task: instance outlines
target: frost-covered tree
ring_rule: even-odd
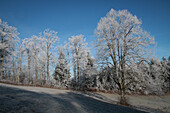
[[[97,68],[96,67],[95,60],[90,54],[90,52],[87,52],[87,62],[86,67],[83,71],[83,75],[81,77],[81,84],[82,88],[89,89],[87,88],[91,88],[95,86],[95,79],[94,79],[97,73]]]
[[[99,73],[96,77],[96,86],[97,90],[102,91],[112,91],[117,90],[117,88],[114,81],[113,77],[112,76],[111,77],[113,68],[111,67],[109,67],[106,65],[100,69]]]
[[[56,46],[56,42],[58,41],[57,32],[53,31],[51,31],[48,29],[45,30],[45,31],[38,36],[33,35],[31,38],[28,38],[24,39],[22,44],[23,46],[23,59],[25,59],[24,61],[28,62],[23,64],[26,65],[27,69],[27,70],[22,71],[27,75],[27,83],[33,83],[33,81],[36,85],[38,83],[41,84],[45,84],[45,80],[47,85],[48,84],[49,72],[51,64],[55,61],[54,52],[54,47],[52,46]],[[25,67],[24,69],[26,69]]]
[[[170,56],[169,56],[167,65],[167,69],[168,75],[167,73],[168,77],[167,75],[167,81],[169,89],[170,92]]]
[[[156,59],[152,59],[150,62],[150,74],[149,72],[150,77],[152,78],[147,80],[150,82],[148,87],[146,88],[150,88],[149,91],[156,94],[160,93],[159,94],[163,93],[162,88],[163,90],[163,84],[165,81],[163,71],[165,69],[161,68],[163,67],[160,61]]]
[[[18,73],[17,80],[18,84],[20,82],[20,78],[22,73],[22,63],[23,53],[22,42],[18,47],[17,55],[18,53],[17,57],[17,61],[18,69],[17,67]]]
[[[127,71],[132,69],[136,63],[141,62],[141,61],[146,59],[148,55],[149,51],[148,50],[149,45],[154,43],[154,38],[150,36],[147,32],[142,29],[141,25],[142,23],[137,17],[126,10],[121,10],[117,11],[112,9],[107,13],[106,17],[102,17],[99,22],[97,28],[95,32],[97,38],[96,45],[98,49],[97,52],[97,56],[102,59],[106,59],[107,58],[109,62],[109,65],[111,65],[114,67],[113,72],[115,73],[113,77],[117,85],[118,85],[121,96],[121,103],[124,104],[125,100],[125,93],[127,84],[131,83],[131,81],[126,81],[133,78],[136,74],[135,75],[133,71],[131,74],[127,74]]]
[[[59,49],[59,56],[57,65],[53,74],[54,78],[56,81],[57,86],[62,87],[68,87],[70,82],[70,70],[68,64],[68,62],[65,55],[64,50],[61,46]]]
[[[47,64],[46,59],[46,54],[42,47],[41,47],[40,51],[41,50],[38,55],[38,61],[39,75],[41,83],[41,85],[44,85],[46,82],[46,72],[47,74],[46,67],[46,62]]]
[[[162,67],[161,65],[162,74],[165,80],[163,89],[165,92],[169,92],[170,90],[170,56],[167,61],[167,59],[163,57],[161,63]]]
[[[91,56],[90,52],[87,52],[87,62],[86,67],[84,71],[84,74],[89,75],[89,76],[95,74],[96,74],[96,70],[95,59]]]
[[[31,84],[32,84],[34,80],[33,81],[34,68],[33,64],[34,62],[33,61],[34,57],[33,59],[34,52],[33,54],[32,47],[33,43],[31,39],[32,38],[26,38],[24,39],[22,45],[23,43],[23,55],[24,57],[22,58],[26,59],[24,61],[25,66],[26,64],[27,69],[25,68],[27,70],[24,70],[24,74],[25,73],[27,78],[26,79],[26,83]]]
[[[159,95],[164,93],[163,89],[164,85],[163,87],[165,81],[163,71],[163,67],[161,63],[158,59],[154,58],[153,60],[153,57],[150,61],[149,59],[148,62],[143,62],[138,64],[138,66],[134,68],[136,72],[137,75],[141,75],[135,78],[137,82],[138,83],[133,83],[128,86],[128,88],[134,92],[139,92],[145,94],[154,94]]]
[[[39,37],[34,35],[30,38],[29,37],[29,41],[26,43],[28,44],[30,48],[29,48],[32,54],[32,67],[34,67],[33,71],[34,69],[33,73],[34,71],[35,75],[34,73],[35,77],[35,81],[34,79],[35,84],[37,84],[38,74],[38,58],[39,60],[38,55],[40,52],[40,43],[39,45],[40,42]]]
[[[73,37],[69,38],[69,43],[68,43],[70,54],[71,52],[70,59],[71,57],[71,62],[73,67],[74,77],[76,84],[78,81],[78,85],[80,85],[80,77],[82,73],[81,72],[86,68],[87,60],[87,43],[85,43],[85,39],[86,40],[83,35],[77,35],[75,36],[71,36]]]
[[[129,86],[128,87],[132,90],[136,92],[140,90],[141,93],[148,94],[152,94],[161,95],[168,91],[168,87],[167,76],[168,72],[167,74],[166,60],[167,59],[163,58],[163,61],[159,61],[158,59],[154,58],[153,58],[146,63],[143,62],[139,64],[138,65],[137,69],[136,69],[138,73],[136,74],[141,75],[140,77],[136,78],[138,82],[136,83],[138,84],[133,84]]]
[[[13,76],[15,76],[16,67],[15,64],[16,56],[15,52],[17,45],[19,41],[19,37],[18,36],[19,34],[16,28],[8,25],[7,22],[3,22],[0,18],[0,72],[1,78],[3,78],[5,73],[7,77],[7,71],[10,71],[10,73],[12,68],[13,72],[12,70],[13,73]]]
[[[58,35],[57,37],[57,32],[53,31],[54,30],[44,29],[46,30],[42,33],[40,33],[40,37],[42,41],[42,46],[44,51],[46,55],[45,58],[46,56],[46,72],[47,70],[46,74],[47,74],[46,84],[48,84],[48,79],[50,74],[49,71],[51,64],[51,63],[55,61],[54,59],[55,57],[53,55],[54,49],[56,45],[59,40]]]

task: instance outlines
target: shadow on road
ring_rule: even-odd
[[[84,95],[73,92],[69,92],[53,95],[45,93],[38,93],[20,89],[3,86],[0,86],[0,113],[14,112],[15,113],[29,113],[69,113],[108,113],[143,113],[143,111],[141,111],[131,108],[107,103],[85,96]]]

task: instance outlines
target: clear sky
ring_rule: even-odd
[[[53,0],[55,1],[49,0],[0,0],[0,17],[3,21],[7,21],[9,25],[16,27],[20,33],[19,37],[23,39],[24,38],[28,38],[34,35],[38,35],[38,33],[44,31],[44,29],[49,28],[58,32],[58,35],[60,39],[60,43],[63,44],[63,42],[73,35],[82,34],[84,35],[86,39],[89,44],[95,41],[94,31],[96,28],[99,21],[101,17],[105,16],[107,12],[109,12],[111,8],[118,10],[126,9],[132,13],[132,14],[137,16],[143,22],[142,26],[144,30],[148,31],[153,36],[154,36],[157,43],[156,52],[156,56],[159,58],[166,57],[170,56],[170,0],[76,0]],[[93,54],[94,56],[94,50],[92,50]]]

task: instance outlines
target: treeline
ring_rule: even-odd
[[[47,29],[39,34],[38,36],[33,35],[32,37],[21,40],[18,36],[19,34],[16,28],[8,25],[7,23],[0,20],[0,81],[4,80],[27,84],[47,85],[51,85],[64,88],[72,88],[82,90],[112,91],[120,93],[122,102],[124,101],[125,97],[124,98],[125,93],[159,94],[163,94],[170,91],[170,56],[168,59],[164,58],[160,61],[153,57],[152,52],[155,44],[154,39],[149,33],[143,30],[141,26],[142,22],[137,17],[126,10],[120,10],[118,11],[111,9],[106,16],[101,18],[95,31],[96,39],[95,43],[96,51],[96,58],[92,57],[90,50],[87,46],[88,44],[83,35],[78,35],[70,37],[64,46],[58,46],[59,41],[59,37],[57,36],[57,32]]]

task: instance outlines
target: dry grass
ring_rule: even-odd
[[[157,111],[170,112],[170,94],[166,94],[165,96],[159,96],[147,95],[149,96],[143,95],[128,95],[126,96],[127,100],[128,103],[133,106],[138,108],[145,109],[151,109]],[[117,94],[100,93],[98,93],[108,99],[112,100],[113,101],[119,102],[119,100],[120,96]]]

